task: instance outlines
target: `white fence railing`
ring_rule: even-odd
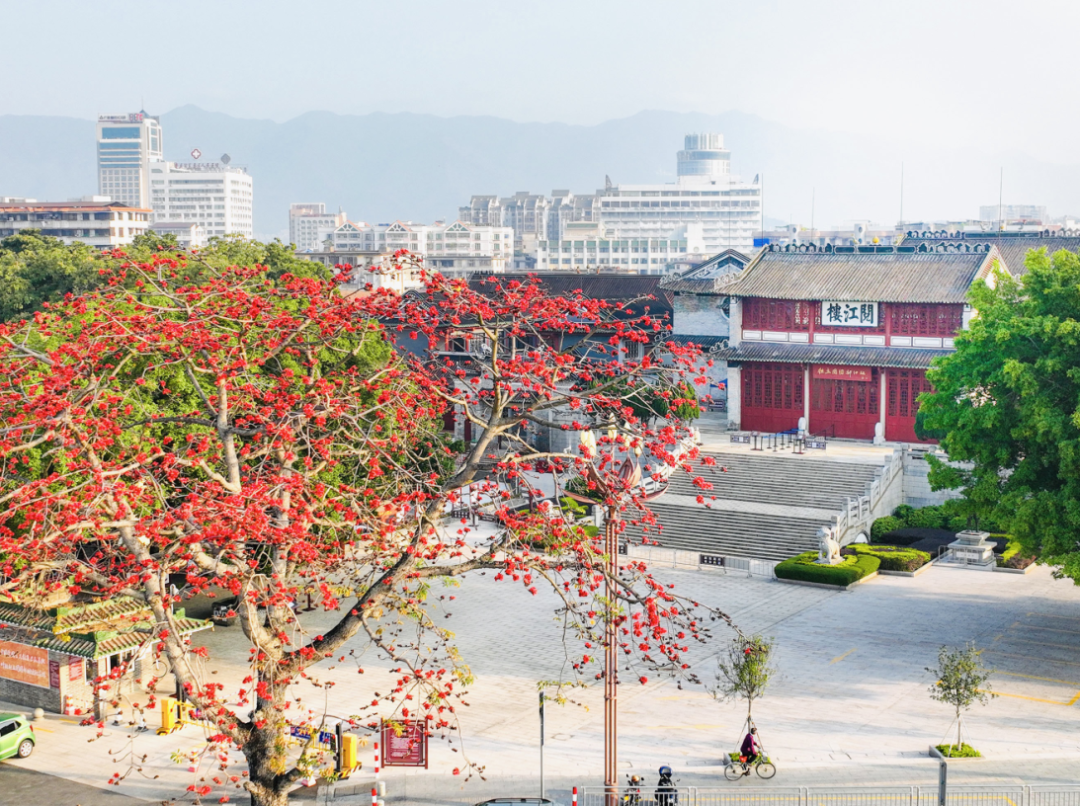
[[[639,789],[619,787],[616,803],[620,806],[939,806],[943,801],[946,806],[1080,806],[1080,786],[1025,786],[1021,785],[949,786],[943,791],[937,786],[827,787],[747,787],[734,784],[728,787],[677,787],[675,793],[658,795],[653,786],[643,786]],[[604,787],[590,786],[578,788],[577,806],[606,806]]]
[[[877,511],[882,501],[891,491],[892,485],[902,483],[903,469],[903,455],[897,448],[886,460],[879,475],[867,484],[866,494],[856,497],[848,497],[842,511],[836,518],[836,528],[835,537],[842,545],[853,540],[859,530],[868,531],[873,520],[881,515]]]

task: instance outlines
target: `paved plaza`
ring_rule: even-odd
[[[779,676],[754,711],[764,744],[780,771],[768,785],[875,784],[933,784],[938,771],[926,748],[954,736],[950,707],[931,701],[927,691],[939,646],[976,642],[996,670],[992,685],[1002,696],[966,717],[965,738],[984,753],[985,759],[952,763],[951,782],[1073,783],[1080,752],[1077,703],[1080,698],[1080,589],[1040,568],[1026,575],[935,567],[916,578],[881,577],[844,592],[716,572],[657,570],[656,575],[682,592],[727,611],[744,631],[761,633],[776,639]],[[551,596],[537,596],[487,575],[471,577],[433,597],[452,617],[445,621],[477,677],[461,716],[462,742],[432,742],[430,770],[384,770],[388,801],[476,801],[499,794],[534,795],[539,791],[537,680],[555,678],[569,667]],[[685,786],[742,786],[724,782],[719,759],[740,740],[744,705],[716,702],[702,689],[656,679],[639,686],[635,669],[620,688],[620,762],[626,773],[641,772],[651,786],[658,766],[669,763]],[[115,792],[156,802],[176,795],[197,777],[169,760],[170,753],[198,749],[205,737],[192,726],[170,736],[132,735],[129,727],[110,727],[105,737],[88,745],[92,732],[67,718],[49,717],[39,733],[40,743],[31,759],[0,764],[0,777],[13,766],[60,775],[77,783],[102,785],[116,766],[109,759],[129,747],[146,758],[143,775],[135,773]],[[596,684],[580,693],[580,705],[548,706],[546,760],[548,791],[561,799],[572,785],[602,784],[602,691]],[[335,681],[333,689],[297,689],[305,704],[333,715],[353,715],[387,677],[377,661],[366,659],[363,677],[348,663],[314,671],[317,681]],[[214,680],[234,689],[243,677],[247,646],[233,626],[197,636],[219,660]],[[695,672],[711,681],[717,653],[731,633],[718,627],[712,644],[692,651]],[[340,789],[370,787],[371,745],[361,751],[364,769]],[[485,767],[485,781],[452,776],[465,758]],[[312,612],[301,616],[313,631],[330,620]],[[368,794],[340,802],[371,802]]]

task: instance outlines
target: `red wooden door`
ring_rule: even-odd
[[[914,428],[916,415],[919,407],[918,396],[923,393],[933,391],[926,379],[924,370],[909,370],[889,369],[887,373],[886,439],[890,441],[913,442],[935,442],[935,440],[919,440],[916,436]]]
[[[875,427],[880,418],[880,380],[879,371],[875,369],[870,372],[870,381],[861,381],[824,378],[811,378],[811,406],[809,428],[810,433],[853,439],[873,439]]]
[[[742,365],[741,379],[742,389],[741,430],[774,432],[797,428],[799,419],[804,414],[804,375],[802,366],[795,364],[780,364],[748,363]]]

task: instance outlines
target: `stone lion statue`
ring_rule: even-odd
[[[821,527],[818,533],[819,539],[819,555],[820,561],[824,562],[833,563],[841,561],[840,548],[839,542],[835,538],[833,529],[829,527]]]

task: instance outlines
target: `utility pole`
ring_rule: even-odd
[[[545,797],[544,768],[545,723],[545,695],[543,691],[539,691],[539,710],[540,732],[540,797],[542,801]]]
[[[618,658],[616,653],[617,635],[614,613],[609,612],[605,621],[604,722],[605,748],[605,806],[616,806],[618,781],[617,752],[617,679]],[[616,563],[618,550],[617,540],[618,505],[611,505],[608,509],[605,525],[605,593],[608,608],[613,608],[616,597],[614,578],[617,571]]]

